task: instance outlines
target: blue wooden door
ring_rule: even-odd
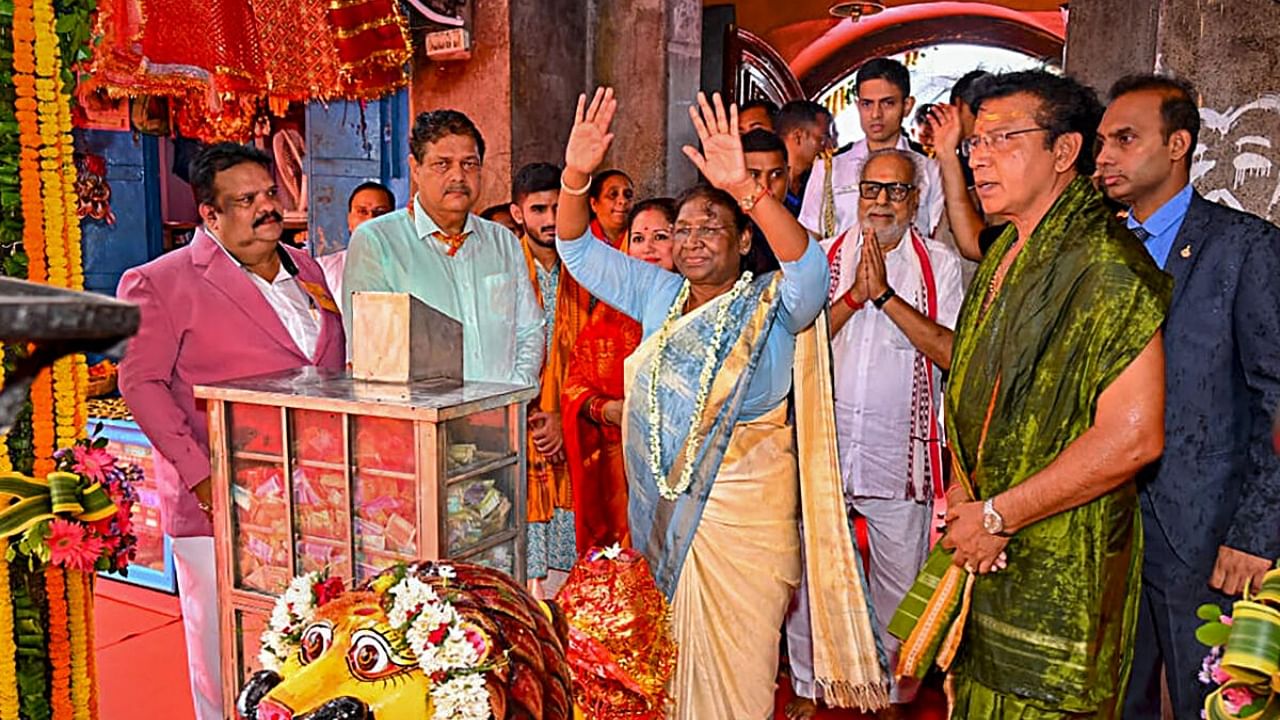
[[[160,195],[157,177],[158,165],[158,150],[156,138],[127,132],[77,129],[75,133],[77,150],[105,158],[106,164],[106,177],[111,189],[110,205],[116,217],[115,225],[88,219],[81,222],[83,263],[87,290],[113,296],[120,277],[125,270],[144,263],[160,254],[162,245]]]
[[[325,104],[316,102],[308,104],[306,122],[306,167],[309,180],[308,229],[313,255],[322,256],[345,248],[349,238],[346,218],[350,194],[357,185],[370,180],[379,181],[391,187],[399,204],[407,200],[408,182],[406,165],[407,147],[407,90],[403,90],[383,100],[366,103],[339,101]]]

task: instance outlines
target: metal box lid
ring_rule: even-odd
[[[529,401],[537,395],[537,388],[485,382],[464,382],[461,386],[431,381],[408,383],[392,383],[355,380],[347,373],[309,366],[279,373],[198,386],[193,389],[197,398],[346,413],[440,422],[486,410]]]

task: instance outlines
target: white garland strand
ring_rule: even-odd
[[[655,356],[650,372],[648,394],[649,444],[649,457],[650,469],[660,494],[664,499],[675,500],[691,485],[694,466],[702,441],[697,432],[701,425],[730,307],[749,287],[753,277],[751,271],[745,271],[723,300],[717,310],[712,337],[706,348],[703,364],[699,377],[699,387],[685,445],[684,462],[680,478],[674,487],[670,486],[662,469],[662,450],[661,415],[658,399],[658,384],[663,364],[663,357],[672,327],[680,315],[690,293],[690,283],[685,280],[659,331]]]
[[[292,651],[296,650],[296,645],[303,631],[314,619],[316,604],[314,585],[324,577],[321,572],[310,572],[294,578],[288,587],[275,604],[267,627],[261,635],[259,661],[264,669],[279,672]]]
[[[385,590],[388,623],[405,641],[423,673],[433,680],[430,698],[433,709],[430,720],[490,720],[492,715],[485,674],[493,665],[487,665],[493,650],[492,642],[482,629],[464,619],[449,600],[438,593],[432,585],[421,580],[411,571]],[[295,578],[275,605],[269,626],[262,634],[260,660],[264,668],[279,672],[287,658],[297,650],[302,634],[315,619],[316,611],[315,585],[324,575],[313,572]],[[456,570],[450,565],[437,565],[433,573],[446,582],[456,577]]]

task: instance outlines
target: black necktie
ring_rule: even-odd
[[[1130,228],[1138,240],[1145,243],[1151,236],[1150,232],[1140,225]]]

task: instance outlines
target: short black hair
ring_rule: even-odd
[[[780,108],[774,119],[775,133],[780,137],[784,137],[793,130],[803,125],[808,125],[821,122],[821,117],[831,118],[832,114],[826,107],[812,100],[802,99],[789,101]]]
[[[603,192],[606,181],[614,177],[621,177],[634,187],[634,183],[628,174],[619,169],[608,169],[594,176],[591,181],[588,192],[588,197],[593,200],[599,200]]]
[[[470,135],[475,141],[479,158],[483,161],[485,154],[485,143],[479,130],[469,117],[460,111],[445,109],[443,110],[426,111],[417,115],[411,131],[410,142],[410,149],[413,156],[418,162],[422,161],[426,151],[426,145],[449,135]]]
[[[886,57],[878,57],[867,61],[857,70],[855,85],[856,91],[860,93],[861,86],[869,80],[878,79],[886,80],[900,90],[904,99],[910,96],[910,74],[908,69],[899,61]]]
[[[1196,98],[1198,94],[1194,86],[1187,80],[1173,76],[1154,74],[1135,74],[1122,77],[1113,84],[1108,95],[1113,102],[1122,96],[1136,92],[1151,91],[1161,95],[1162,101],[1160,106],[1163,138],[1166,145],[1173,133],[1184,129],[1190,134],[1191,144],[1185,159],[1189,168],[1193,160],[1194,149],[1197,145],[1201,121]]]
[[[1079,134],[1082,139],[1081,148],[1074,164],[1079,175],[1091,176],[1095,168],[1094,148],[1097,130],[1103,110],[1095,90],[1068,76],[1062,76],[1043,70],[1028,70],[992,75],[979,81],[975,89],[975,111],[988,101],[1020,94],[1030,95],[1039,101],[1040,107],[1036,115],[1036,123],[1046,130],[1046,147],[1051,147],[1058,138],[1071,133]]]
[[[766,98],[756,98],[743,103],[739,108],[739,114],[748,110],[758,108],[763,108],[770,120],[774,119],[779,111],[778,106],[772,101]]]
[[[526,165],[520,168],[512,179],[511,197],[514,204],[520,204],[528,195],[539,192],[559,190],[562,170],[558,167],[546,162],[539,162]]]
[[[988,77],[992,74],[979,68],[966,73],[959,78],[950,90],[949,103],[955,105],[959,101],[964,102],[971,111],[976,111],[974,100],[974,85],[980,80]]]
[[[931,114],[937,105],[934,103],[927,103],[919,105],[914,114],[914,122],[919,127],[924,125],[930,118]]]
[[[479,214],[481,218],[492,221],[498,214],[503,213],[511,214],[510,203],[499,203],[485,209]]]
[[[217,174],[243,163],[256,163],[271,173],[273,160],[266,153],[256,147],[230,142],[221,142],[204,147],[197,152],[190,162],[188,170],[189,180],[197,207],[204,204],[214,205],[216,200],[214,184]]]
[[[348,200],[348,212],[351,212],[355,197],[360,193],[369,190],[379,191],[383,193],[389,205],[393,208],[396,206],[396,199],[392,190],[380,182],[374,181],[366,181],[355,187],[351,193]]]
[[[778,135],[762,128],[756,128],[741,136],[742,147],[744,153],[779,152],[786,158],[786,146]]]
[[[628,234],[635,221],[641,213],[655,210],[661,212],[670,223],[674,224],[677,213],[677,208],[675,200],[669,197],[656,197],[646,199],[633,205],[627,217],[626,227]]]

